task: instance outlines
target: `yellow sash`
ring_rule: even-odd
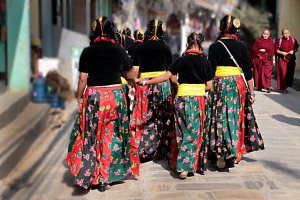
[[[177,96],[204,96],[206,95],[205,90],[205,84],[180,84],[178,87],[178,91]]]
[[[121,88],[122,84],[111,84],[113,85],[109,85],[95,86],[89,86],[87,87],[94,88],[103,88],[116,87],[120,86]]]
[[[140,78],[154,78],[162,75],[166,73],[166,71],[158,71],[154,72],[143,72],[140,74]]]
[[[241,75],[240,69],[238,67],[228,66],[217,66],[216,73],[215,71],[215,76],[234,76]]]
[[[123,85],[127,84],[127,82],[125,78],[121,77],[121,80]]]

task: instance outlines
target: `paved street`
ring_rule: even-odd
[[[69,200],[118,199],[122,200],[129,199],[144,200],[159,199],[183,199],[194,200],[198,199],[211,200],[241,199],[274,200],[300,199],[300,158],[299,154],[300,146],[300,92],[290,89],[286,95],[275,92],[269,94],[265,92],[256,92],[256,102],[254,106],[256,117],[264,139],[266,150],[247,154],[240,163],[228,171],[219,171],[209,170],[203,175],[197,174],[185,180],[179,180],[176,174],[169,171],[164,161],[150,162],[142,164],[140,175],[136,180],[129,180],[112,186],[111,190],[101,193],[95,189],[86,191],[73,186],[71,173],[64,166],[63,161],[66,156],[69,136],[76,114],[76,103],[69,104],[64,114],[54,114],[50,116],[48,128],[36,138],[33,144],[11,172],[0,182],[0,199],[31,200]]]

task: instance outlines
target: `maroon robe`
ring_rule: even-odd
[[[288,88],[286,87],[291,87],[293,83],[294,75],[295,68],[296,64],[295,62],[296,58],[295,54],[291,55],[289,53],[286,57],[282,56],[284,55],[278,54],[278,62],[277,83],[277,89],[280,90],[284,90]],[[286,52],[288,52],[292,50],[298,49],[299,45],[296,39],[295,38],[293,43],[291,36],[288,40],[282,37],[282,41],[280,47],[279,44],[280,39],[277,40],[275,47],[276,51],[278,50]]]
[[[271,80],[273,64],[272,59],[275,53],[275,46],[272,38],[270,37],[267,39],[262,38],[264,37],[259,37],[255,42],[252,48],[251,57],[251,59],[253,66],[254,84],[257,90],[259,90],[263,88],[270,88],[271,86]],[[261,49],[265,49],[266,51],[267,52],[262,52],[258,51]]]

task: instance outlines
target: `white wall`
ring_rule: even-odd
[[[89,44],[89,39],[87,35],[81,34],[77,32],[71,31],[57,26],[53,26],[53,37],[54,57],[60,58],[60,71],[62,75],[68,79],[70,83],[73,87],[75,90],[74,86],[77,85],[76,79],[74,82],[74,75],[77,79],[77,73],[75,76],[73,72],[77,72],[77,69],[74,69],[74,67],[79,67],[73,64],[77,64],[75,63],[76,57],[79,58],[80,55],[75,55],[76,53],[76,49],[82,49],[88,46]]]

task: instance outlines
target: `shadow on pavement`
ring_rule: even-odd
[[[66,166],[63,161],[64,168],[66,169],[65,173],[63,175],[62,182],[64,183],[69,187],[74,187],[74,178],[72,174],[70,173],[66,167]]]
[[[300,126],[300,118],[290,117],[284,116],[286,115],[277,114],[275,115],[273,115],[272,118],[284,123],[285,123],[296,126]]]
[[[90,190],[91,189],[85,189],[81,187],[74,184],[74,179],[73,175],[69,172],[67,168],[65,168],[66,170],[67,171],[63,174],[63,178],[62,182],[66,184],[68,187],[73,188],[73,191],[71,195],[74,196],[82,196],[87,194]],[[64,168],[65,166],[65,165],[63,162]]]
[[[68,123],[64,124],[63,128],[62,128],[51,142],[48,147],[46,151],[38,158],[35,161],[32,165],[32,167],[28,169],[19,177],[11,182],[9,188],[4,191],[3,194],[10,194],[10,198],[12,198],[17,194],[17,191],[21,189],[25,187],[30,187],[32,183],[29,182],[29,181],[41,167],[41,166],[45,166],[44,167],[41,171],[46,172],[56,163],[58,162],[57,158],[46,158],[49,156],[49,152],[53,151],[54,148],[61,139],[62,135],[62,133],[65,133],[69,128],[73,126],[75,120],[74,116],[74,120],[70,120]],[[47,173],[42,173],[37,176],[37,178],[34,184],[37,185],[41,184],[46,179]],[[24,198],[31,199],[31,194],[32,196],[37,188],[32,188],[31,191],[24,195]],[[16,191],[16,192],[10,192],[10,190],[12,190]],[[43,165],[44,162],[47,165]],[[60,153],[62,152],[58,152],[56,153]],[[32,138],[28,138],[31,139],[32,141]]]
[[[15,140],[17,141],[13,143],[2,152],[1,151],[0,156],[4,156],[9,153],[12,148],[15,148],[15,150],[9,154],[8,158],[5,161],[5,163],[1,164],[0,171],[0,180],[5,179],[9,173],[10,174],[15,168],[15,167],[26,154],[30,149],[31,147],[38,138],[41,133],[40,132],[46,125],[46,121],[37,126],[32,128],[28,135],[22,135]]]
[[[297,91],[291,88],[288,88],[288,93],[286,94],[281,94],[283,93],[278,94],[278,92],[276,89],[274,93],[273,92],[269,93],[265,93],[265,96],[269,98],[275,102],[288,109],[300,115],[300,107],[298,102],[299,102],[300,95],[300,91]],[[272,86],[275,90],[277,84],[277,81],[273,79],[272,80]]]
[[[168,165],[166,160],[162,159],[158,159],[160,160],[154,160],[153,162],[162,166],[165,170],[169,172],[171,177],[175,179],[178,179],[178,173],[175,172],[170,169]]]
[[[257,160],[253,159],[243,156],[242,160],[246,161],[247,162],[251,162],[249,163],[253,162],[257,162]],[[251,152],[250,151],[250,153],[251,153]],[[246,155],[247,155],[247,154],[246,153]]]
[[[286,174],[287,175],[293,178],[299,179],[300,181],[300,171],[298,170],[290,169],[286,166],[281,163],[274,161],[266,160],[262,160],[260,161],[269,168],[270,168],[274,170],[278,170],[279,171],[278,173]]]

